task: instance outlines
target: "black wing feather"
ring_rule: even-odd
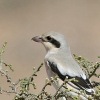
[[[87,88],[88,89],[93,88],[93,87],[90,82],[89,79],[84,80],[83,78],[79,77],[75,77],[76,80],[78,80],[78,82],[73,82],[73,83],[82,89]]]
[[[76,81],[72,81],[73,85],[74,84],[80,88],[80,89],[84,90],[85,88],[89,89],[93,88],[93,87],[90,82],[89,79],[84,80],[82,77],[79,77],[75,76],[77,77],[72,77],[66,74],[65,76],[61,74],[58,68],[57,69],[57,64],[53,62],[48,61],[50,67],[52,71],[58,75],[60,79],[64,81],[67,75],[68,79],[74,78],[79,81],[75,82]]]
[[[50,67],[53,72],[57,74],[60,78],[60,79],[64,81],[66,77],[67,76],[62,75],[58,69],[57,66],[58,65],[53,62],[48,61]]]

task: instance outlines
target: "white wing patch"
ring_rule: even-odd
[[[83,74],[81,74],[81,77],[85,80],[86,80],[86,76],[83,72]]]

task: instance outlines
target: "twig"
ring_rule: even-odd
[[[90,79],[95,73],[100,66],[100,63],[97,63],[94,67],[93,71],[92,72],[89,76]]]

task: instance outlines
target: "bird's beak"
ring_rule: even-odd
[[[32,40],[36,42],[42,42],[42,40],[41,36],[36,36],[31,39]]]

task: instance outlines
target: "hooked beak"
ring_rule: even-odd
[[[42,42],[42,38],[40,36],[36,36],[31,39],[32,40],[36,42]]]

